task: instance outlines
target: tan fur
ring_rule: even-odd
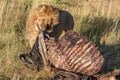
[[[58,39],[63,30],[69,30],[73,29],[74,22],[72,17],[71,14],[70,14],[66,11],[61,10],[53,7],[54,6],[48,5],[42,5],[40,6],[33,12],[28,16],[28,19],[26,23],[26,36],[27,38],[30,42],[30,46],[32,47],[35,41],[37,36],[38,36],[38,31],[36,27],[37,23],[39,25],[40,29],[41,29],[46,32],[50,34],[50,36],[51,36],[55,37],[56,41]]]

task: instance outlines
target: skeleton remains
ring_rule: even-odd
[[[87,40],[87,38],[72,31],[69,31],[57,42],[56,43],[54,38],[45,39],[45,44],[47,49],[47,53],[45,53],[43,54],[47,56],[47,61],[51,62],[49,63],[56,67],[57,68],[72,72],[76,72],[79,73],[79,72],[83,74],[91,75],[95,74],[100,70],[102,65],[103,65],[104,59],[103,57],[97,49],[97,48],[91,41]],[[39,41],[39,45],[40,43],[42,41]],[[39,47],[40,51],[42,50]],[[41,53],[43,53],[42,51]],[[43,56],[42,58],[44,58]],[[40,37],[39,38],[40,40]]]

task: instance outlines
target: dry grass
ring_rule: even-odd
[[[11,80],[35,80],[41,76],[46,78],[50,75],[45,72],[46,71],[36,72],[28,69],[19,62],[18,57],[19,54],[24,52],[28,52],[30,50],[29,47],[28,41],[26,40],[24,36],[25,30],[25,23],[29,12],[30,12],[35,9],[38,5],[43,4],[48,4],[53,5],[61,9],[63,9],[68,11],[73,15],[75,22],[74,31],[75,31],[84,35],[97,44],[106,61],[101,71],[103,73],[112,71],[116,69],[120,70],[120,21],[120,14],[119,16],[120,10],[120,1],[118,0],[69,0],[63,0],[60,3],[56,2],[58,0],[18,0],[1,0],[0,3],[1,7],[0,8],[0,80],[8,79],[11,78]]]

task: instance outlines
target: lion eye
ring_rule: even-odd
[[[48,23],[46,29],[46,30],[50,30],[51,28],[51,27]]]

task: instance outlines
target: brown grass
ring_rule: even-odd
[[[26,40],[24,36],[25,32],[25,26],[27,17],[29,12],[33,11],[39,4],[48,4],[53,5],[61,9],[63,9],[69,11],[73,16],[75,21],[75,25],[74,30],[75,31],[84,35],[89,39],[96,43],[99,47],[99,48],[105,59],[105,64],[102,69],[101,72],[103,73],[107,73],[113,71],[117,69],[120,70],[120,21],[120,14],[119,16],[120,10],[120,1],[118,0],[69,0],[60,0],[63,2],[58,4],[55,0],[18,0],[20,1],[14,0],[1,0],[0,3],[1,7],[0,8],[0,80],[8,79],[9,78],[12,80],[18,80],[22,79],[27,80],[35,80],[40,77],[45,77],[46,79],[49,75],[44,71],[38,72],[31,70],[27,69],[26,67],[19,62],[18,57],[19,54],[29,52],[30,49],[28,41]]]

